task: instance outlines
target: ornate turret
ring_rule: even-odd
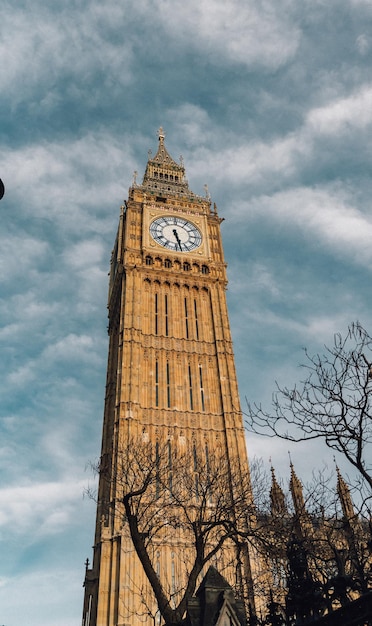
[[[296,515],[303,515],[305,512],[305,504],[303,494],[303,487],[301,482],[297,476],[294,470],[292,462],[290,464],[291,473],[290,484],[290,489],[295,510]]]
[[[182,158],[180,164],[175,162],[166,149],[164,141],[165,137],[164,131],[161,127],[159,130],[159,143],[156,155],[152,159],[151,151],[149,151],[149,156],[142,184],[142,186],[154,193],[155,192],[159,195],[173,193],[195,197],[189,188],[187,179],[185,177],[185,167],[184,169]]]
[[[349,488],[342,476],[338,467],[336,465],[337,479],[337,491],[340,501],[344,517],[348,522],[355,520],[355,513],[351,497]]]
[[[271,511],[272,515],[285,515],[288,513],[285,501],[285,497],[282,489],[277,481],[275,474],[274,468],[271,466],[272,482],[270,491]]]

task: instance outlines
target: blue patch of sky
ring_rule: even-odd
[[[46,533],[28,544],[33,528],[41,528],[49,506],[41,503],[42,485],[53,479],[64,490],[69,470],[82,485],[90,480],[85,471],[86,462],[99,456],[107,345],[106,276],[121,204],[135,168],[142,180],[148,149],[156,150],[156,128],[165,126],[167,147],[175,160],[182,152],[192,190],[202,195],[205,181],[225,220],[222,228],[230,280],[228,297],[241,394],[257,400],[269,400],[277,378],[289,385],[296,379],[304,345],[317,350],[354,317],[371,326],[370,267],[367,238],[358,246],[358,233],[369,232],[371,185],[370,115],[371,15],[369,2],[287,2],[284,13],[273,0],[264,7],[236,0],[229,6],[216,0],[186,5],[176,13],[171,3],[115,3],[98,4],[89,0],[52,5],[41,1],[6,3],[0,11],[6,38],[0,100],[0,172],[7,189],[2,202],[0,316],[2,414],[0,460],[3,483],[10,488],[27,483],[41,487],[36,493],[41,509],[32,519],[32,528],[15,529],[13,512],[4,517],[2,552],[10,578],[0,590],[5,615],[14,615],[9,588],[16,588],[20,573],[36,571],[41,563],[49,575],[48,601],[60,598],[54,582],[61,565],[67,571],[76,556],[81,562],[81,572],[93,538],[94,506],[87,525],[87,502],[81,503],[82,489],[72,496],[72,514],[61,504],[66,521],[56,525],[54,539]],[[41,608],[31,616],[19,606],[17,619],[33,626],[50,626],[50,614]],[[56,616],[64,626],[75,624],[81,613],[81,599],[70,588],[64,603],[74,602],[74,620],[63,622],[63,614]],[[284,474],[288,462],[272,440],[264,448]],[[310,212],[320,200],[329,211],[327,224]],[[336,104],[339,109],[321,112],[311,126],[309,112]],[[238,147],[243,162],[228,163]],[[288,210],[289,202],[298,203],[298,212]],[[252,455],[258,442],[251,438]],[[355,227],[350,214],[359,217]]]

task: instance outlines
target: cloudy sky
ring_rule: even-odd
[[[148,149],[157,150],[157,127],[164,126],[168,151],[177,160],[182,153],[191,189],[202,196],[205,182],[225,221],[222,227],[230,281],[228,295],[241,397],[268,403],[276,380],[289,385],[297,380],[304,345],[313,353],[356,318],[371,331],[372,191],[372,0],[135,0],[63,0],[4,0],[0,9],[1,40],[0,99],[0,174],[7,191],[0,205],[0,348],[1,352],[0,623],[6,626],[76,626],[81,618],[85,558],[91,557],[95,511],[94,505],[82,495],[92,476],[86,466],[99,455],[107,352],[106,315],[107,272],[121,204],[131,183],[133,170],[143,176]],[[288,477],[288,444],[247,435],[250,454],[272,459],[282,478]],[[314,465],[314,454],[295,447],[291,457],[300,476]],[[319,466],[328,455],[318,445],[315,457]]]

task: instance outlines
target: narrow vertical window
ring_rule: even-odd
[[[210,464],[209,453],[208,444],[206,442],[205,447],[206,468],[207,479],[208,491],[211,486]],[[212,504],[213,498],[212,493],[208,492],[208,500],[209,504]]]
[[[156,498],[159,498],[160,494],[160,479],[159,475],[160,471],[160,461],[159,448],[159,444],[160,443],[156,442],[155,454],[156,472]]]
[[[171,494],[172,492],[172,452],[171,443],[172,442],[168,441],[168,462],[169,482],[169,490]]]
[[[195,493],[197,500],[199,497],[199,488],[198,469],[198,463],[196,446],[194,443],[193,447],[193,451],[194,469],[195,489]]]
[[[93,597],[91,593],[89,596],[88,607],[88,609],[85,618],[85,625],[88,626],[89,626],[91,617],[92,605],[92,599]]]
[[[189,336],[189,332],[188,317],[188,313],[187,298],[184,299],[185,315],[185,325],[186,337],[188,340]]]
[[[167,400],[167,407],[169,408],[171,407],[171,403],[170,384],[170,369],[169,362],[167,362],[166,365],[166,380]]]
[[[202,365],[199,365],[199,377],[200,391],[200,395],[202,411],[205,411],[205,400],[204,393],[203,380]]]
[[[155,406],[158,407],[159,405],[159,364],[157,360],[155,363]]]
[[[206,465],[206,469],[207,475],[209,478],[210,473],[210,469],[209,454],[208,444],[206,442],[205,447]]]
[[[175,606],[175,597],[174,597],[176,593],[176,587],[175,570],[174,555],[172,552],[171,572],[171,582],[172,602],[174,608]]]
[[[195,298],[194,300],[194,306],[195,324],[195,328],[196,338],[198,341],[199,337],[199,328],[198,317],[197,306],[197,302]]]
[[[158,299],[158,295],[156,292],[155,297],[155,335],[158,335],[159,325],[159,320]]]
[[[192,376],[191,365],[189,364],[188,368],[189,386],[189,396],[190,406],[190,410],[193,410],[193,397],[192,380]]]
[[[165,335],[167,336],[169,335],[169,331],[168,312],[168,297],[169,296],[165,295],[164,305],[165,309]]]

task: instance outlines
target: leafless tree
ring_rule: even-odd
[[[369,523],[370,511],[366,517],[355,511],[353,506],[345,510],[341,501],[341,496],[336,487],[334,476],[323,469],[314,474],[311,482],[305,485],[305,513],[301,520],[294,511],[295,530],[299,529],[298,535],[302,539],[307,552],[313,578],[320,582],[327,610],[334,609],[337,603],[342,604],[347,602],[370,589],[372,583],[371,568],[372,559],[371,542],[371,531]]]
[[[312,480],[303,487],[300,500],[295,504],[287,491],[283,490],[283,505],[281,509],[263,507],[258,503],[257,515],[261,520],[261,529],[266,518],[269,522],[266,528],[265,542],[261,541],[260,545],[266,552],[266,561],[271,580],[270,601],[268,605],[271,611],[264,622],[271,625],[276,624],[275,615],[270,615],[276,606],[280,614],[286,614],[290,624],[293,616],[303,614],[301,619],[318,617],[348,603],[371,589],[372,585],[372,570],[371,529],[367,519],[355,514],[349,509],[351,515],[345,516],[336,488],[334,476],[324,469],[314,473]]]
[[[250,545],[259,561],[259,576],[253,579],[255,595],[261,598],[261,614],[265,615],[265,607],[270,600],[284,611],[290,573],[288,547],[296,540],[306,556],[306,566],[316,588],[321,590],[321,610],[327,611],[371,586],[371,533],[364,520],[354,519],[345,520],[331,477],[321,470],[304,489],[302,509],[291,505],[291,496],[283,491],[282,507],[275,509],[269,493],[270,482],[260,461],[255,460],[251,465],[251,477],[241,474],[238,459],[228,459],[219,448],[210,455],[199,446],[177,448],[169,442],[153,443],[139,439],[122,446],[114,473],[115,485],[109,480],[111,475],[102,464],[98,467],[101,483],[108,479],[108,489],[101,485],[100,494],[116,493],[110,505],[117,529],[130,538],[155,598],[155,606],[146,601],[147,595],[137,581],[132,581],[133,589],[142,603],[141,613],[154,617],[158,611],[167,625],[180,623],[185,613],[188,600],[193,596],[201,571],[218,555],[217,568],[227,566],[231,573],[245,556],[244,551]],[[186,576],[175,585],[165,570],[157,570],[159,546],[173,542]],[[241,595],[240,581],[237,576],[235,589]],[[221,560],[221,552],[231,560]]]
[[[329,448],[343,455],[358,472],[371,497],[372,483],[372,338],[359,322],[349,325],[346,336],[335,334],[333,347],[325,347],[324,354],[311,355],[305,350],[307,360],[303,367],[306,374],[304,379],[299,385],[292,388],[278,386],[273,396],[272,411],[265,411],[260,404],[248,404],[247,427],[254,432],[295,442],[317,439],[323,440]]]
[[[101,487],[105,480],[105,467],[99,467],[101,486],[100,493],[116,493],[113,513],[120,522],[123,532],[129,532],[131,540],[154,594],[158,608],[166,624],[180,623],[184,615],[188,599],[193,596],[201,571],[217,555],[224,555],[226,565],[239,571],[239,561],[245,559],[243,542],[251,533],[249,529],[254,511],[249,475],[242,475],[239,459],[230,459],[218,448],[211,453],[197,445],[182,448],[171,445],[170,441],[156,443],[132,440],[121,447],[121,452],[117,456],[117,466],[114,472],[115,484],[106,489]],[[177,588],[170,584],[170,579],[156,568],[156,555],[160,547],[178,536],[183,547],[181,556],[186,577]],[[229,543],[231,549],[223,551]],[[226,563],[226,557],[231,559],[231,563]],[[237,587],[242,582],[237,577]]]

